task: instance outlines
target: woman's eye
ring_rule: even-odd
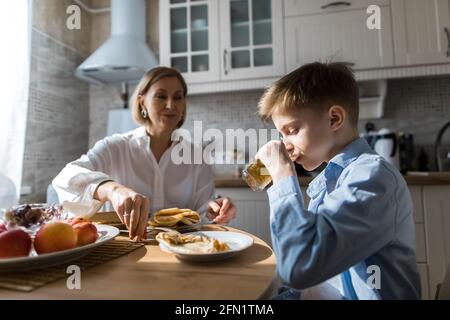
[[[183,98],[181,96],[178,96],[174,97],[174,100],[180,100]]]
[[[157,95],[156,98],[162,100],[166,99],[166,96],[162,95]]]
[[[294,135],[298,133],[298,129],[296,128],[292,129],[289,130],[289,135]]]

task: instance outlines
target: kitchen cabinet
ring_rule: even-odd
[[[417,264],[422,283],[422,299],[434,299],[438,283],[442,282],[447,267],[450,263],[450,185],[416,185],[410,187],[410,191],[413,203],[414,211],[414,217],[416,232],[416,248]]]
[[[221,78],[225,80],[271,77],[284,74],[284,65],[282,6],[282,1],[276,0],[222,0],[220,3],[220,25],[221,53],[223,58]]]
[[[427,263],[428,267],[429,290],[430,298],[434,297],[437,285],[442,282],[447,267],[450,263],[450,186],[424,186],[422,191],[423,195],[424,221],[425,222],[426,236]]]
[[[421,280],[422,294],[422,299],[429,299],[430,295],[429,290],[428,267],[427,261],[426,238],[424,219],[423,201],[422,192],[422,186],[409,186],[409,190],[411,195],[413,205],[414,215],[415,230],[416,242],[416,259],[418,271],[420,275]]]
[[[347,11],[357,9],[365,9],[371,5],[386,6],[390,5],[390,0],[368,0],[346,1],[318,0],[284,0],[284,16],[295,16],[326,13],[334,12]]]
[[[160,3],[160,61],[161,65],[170,66],[174,67],[181,71],[187,82],[191,83],[200,82],[205,82],[218,79],[219,73],[219,50],[218,21],[217,17],[218,11],[218,0],[162,0]]]
[[[396,0],[391,2],[393,19],[393,31],[395,47],[395,58],[397,66],[401,66],[442,63],[450,63],[450,13],[448,0]]]
[[[232,80],[253,79],[279,76],[284,73],[284,55],[282,9],[282,1],[273,0],[160,0],[160,64],[175,67],[181,71],[189,83],[218,83]]]
[[[394,58],[390,6],[386,5],[381,5],[381,30],[371,30],[366,27],[366,22],[369,16],[366,12],[367,6],[352,5],[339,10],[335,7],[320,9],[320,2],[313,0],[304,0],[300,1],[287,1],[286,8],[290,2],[293,10],[286,9],[285,26],[286,60],[287,70],[291,71],[304,64],[316,61],[340,61],[347,62],[356,70],[390,67],[394,66]],[[293,17],[292,12],[298,14]]]

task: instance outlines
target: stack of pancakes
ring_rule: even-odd
[[[190,209],[169,208],[165,209],[159,211],[154,214],[153,218],[148,221],[149,225],[155,227],[173,227],[187,225],[191,225],[199,223],[201,218],[199,213]]]

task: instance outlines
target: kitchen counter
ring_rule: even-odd
[[[450,185],[450,172],[412,172],[405,175],[403,175],[408,185]],[[248,187],[245,181],[240,178],[232,176],[217,176],[215,179],[215,186],[218,188],[246,188]],[[299,181],[301,186],[307,186],[315,178],[310,176],[299,176]]]

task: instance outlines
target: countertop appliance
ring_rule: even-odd
[[[362,135],[373,149],[376,152],[383,157],[389,162],[395,166],[400,169],[399,155],[398,148],[397,134],[386,128],[383,128],[378,131],[375,131],[375,127],[371,122],[366,125],[367,134]]]

